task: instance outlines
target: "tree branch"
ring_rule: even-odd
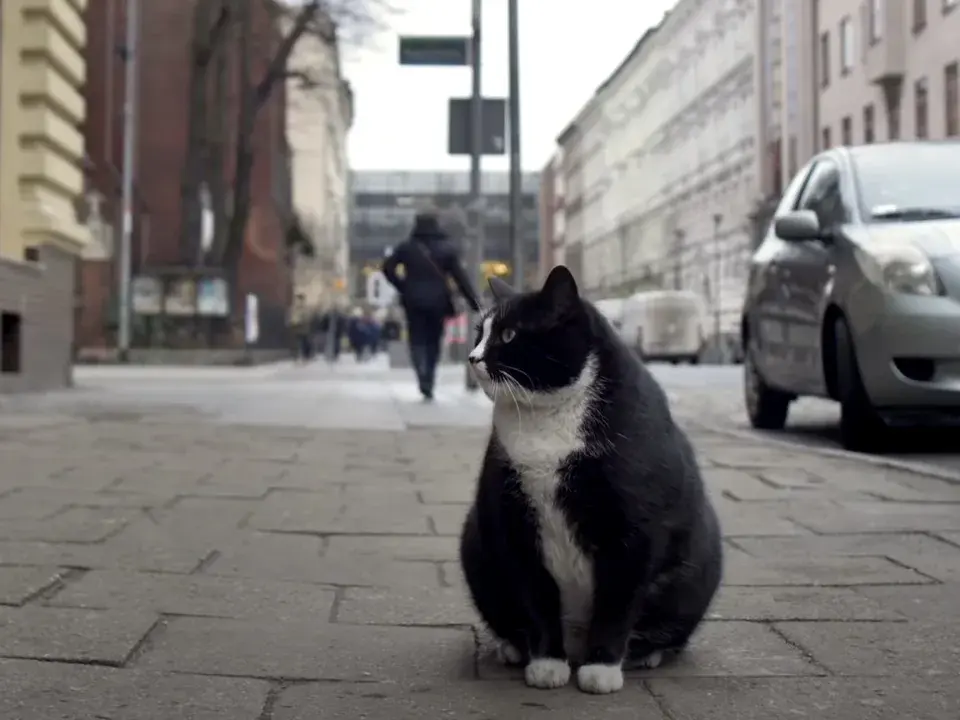
[[[194,50],[194,63],[199,68],[206,68],[209,64],[219,42],[223,37],[231,19],[230,13],[226,3],[222,3],[217,17],[210,29],[205,42]]]
[[[320,0],[311,0],[300,10],[292,27],[284,37],[276,51],[267,70],[255,89],[253,97],[254,107],[259,109],[269,98],[276,83],[285,77],[287,70],[287,62],[297,42],[304,34],[320,9]]]

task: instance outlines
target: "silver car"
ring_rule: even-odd
[[[761,429],[782,429],[792,400],[800,396],[821,396],[840,402],[842,443],[850,450],[881,451],[891,429],[899,425],[950,422],[960,420],[960,142],[905,142],[833,149],[817,156],[794,177],[782,198],[766,236],[752,258],[741,328],[745,357],[745,403],[752,425]]]

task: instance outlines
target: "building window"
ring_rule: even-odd
[[[829,126],[822,128],[822,145],[821,150],[827,150],[832,147],[832,143],[831,130]]]
[[[868,20],[869,22],[869,35],[871,44],[879,43],[883,36],[883,4],[884,0],[869,0]]]
[[[841,126],[841,141],[844,146],[849,146],[853,145],[853,141],[852,116],[846,116],[842,119]]]
[[[927,26],[927,0],[913,0],[913,33],[919,33]]]
[[[822,32],[820,39],[820,80],[821,88],[825,88],[829,86],[830,68],[830,43],[829,32]]]
[[[870,144],[875,142],[875,110],[873,104],[865,106],[863,113],[863,135],[865,144]]]
[[[896,104],[888,108],[887,114],[888,128],[888,139],[891,141],[899,140],[901,132],[900,129],[900,104],[896,102]]]
[[[841,20],[839,31],[841,48],[840,47],[841,75],[848,75],[855,65],[856,54],[854,28],[851,17],[847,16]]]
[[[945,133],[947,137],[955,137],[960,135],[960,70],[956,61],[946,66],[944,73],[945,99]]]
[[[928,122],[928,84],[926,78],[920,78],[914,84],[915,108],[915,137],[918,139],[926,139],[929,133]]]

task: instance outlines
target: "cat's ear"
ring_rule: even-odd
[[[492,294],[495,300],[499,301],[507,299],[517,294],[515,290],[507,283],[496,276],[492,276],[489,280],[489,286]]]
[[[558,309],[564,309],[576,304],[579,299],[579,293],[575,279],[569,269],[562,265],[558,265],[551,270],[540,292],[541,296],[547,299],[551,306]]]

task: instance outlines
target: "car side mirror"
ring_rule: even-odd
[[[824,238],[825,233],[821,229],[819,218],[813,210],[795,210],[775,220],[774,231],[777,237],[783,240],[791,242],[800,242]]]

